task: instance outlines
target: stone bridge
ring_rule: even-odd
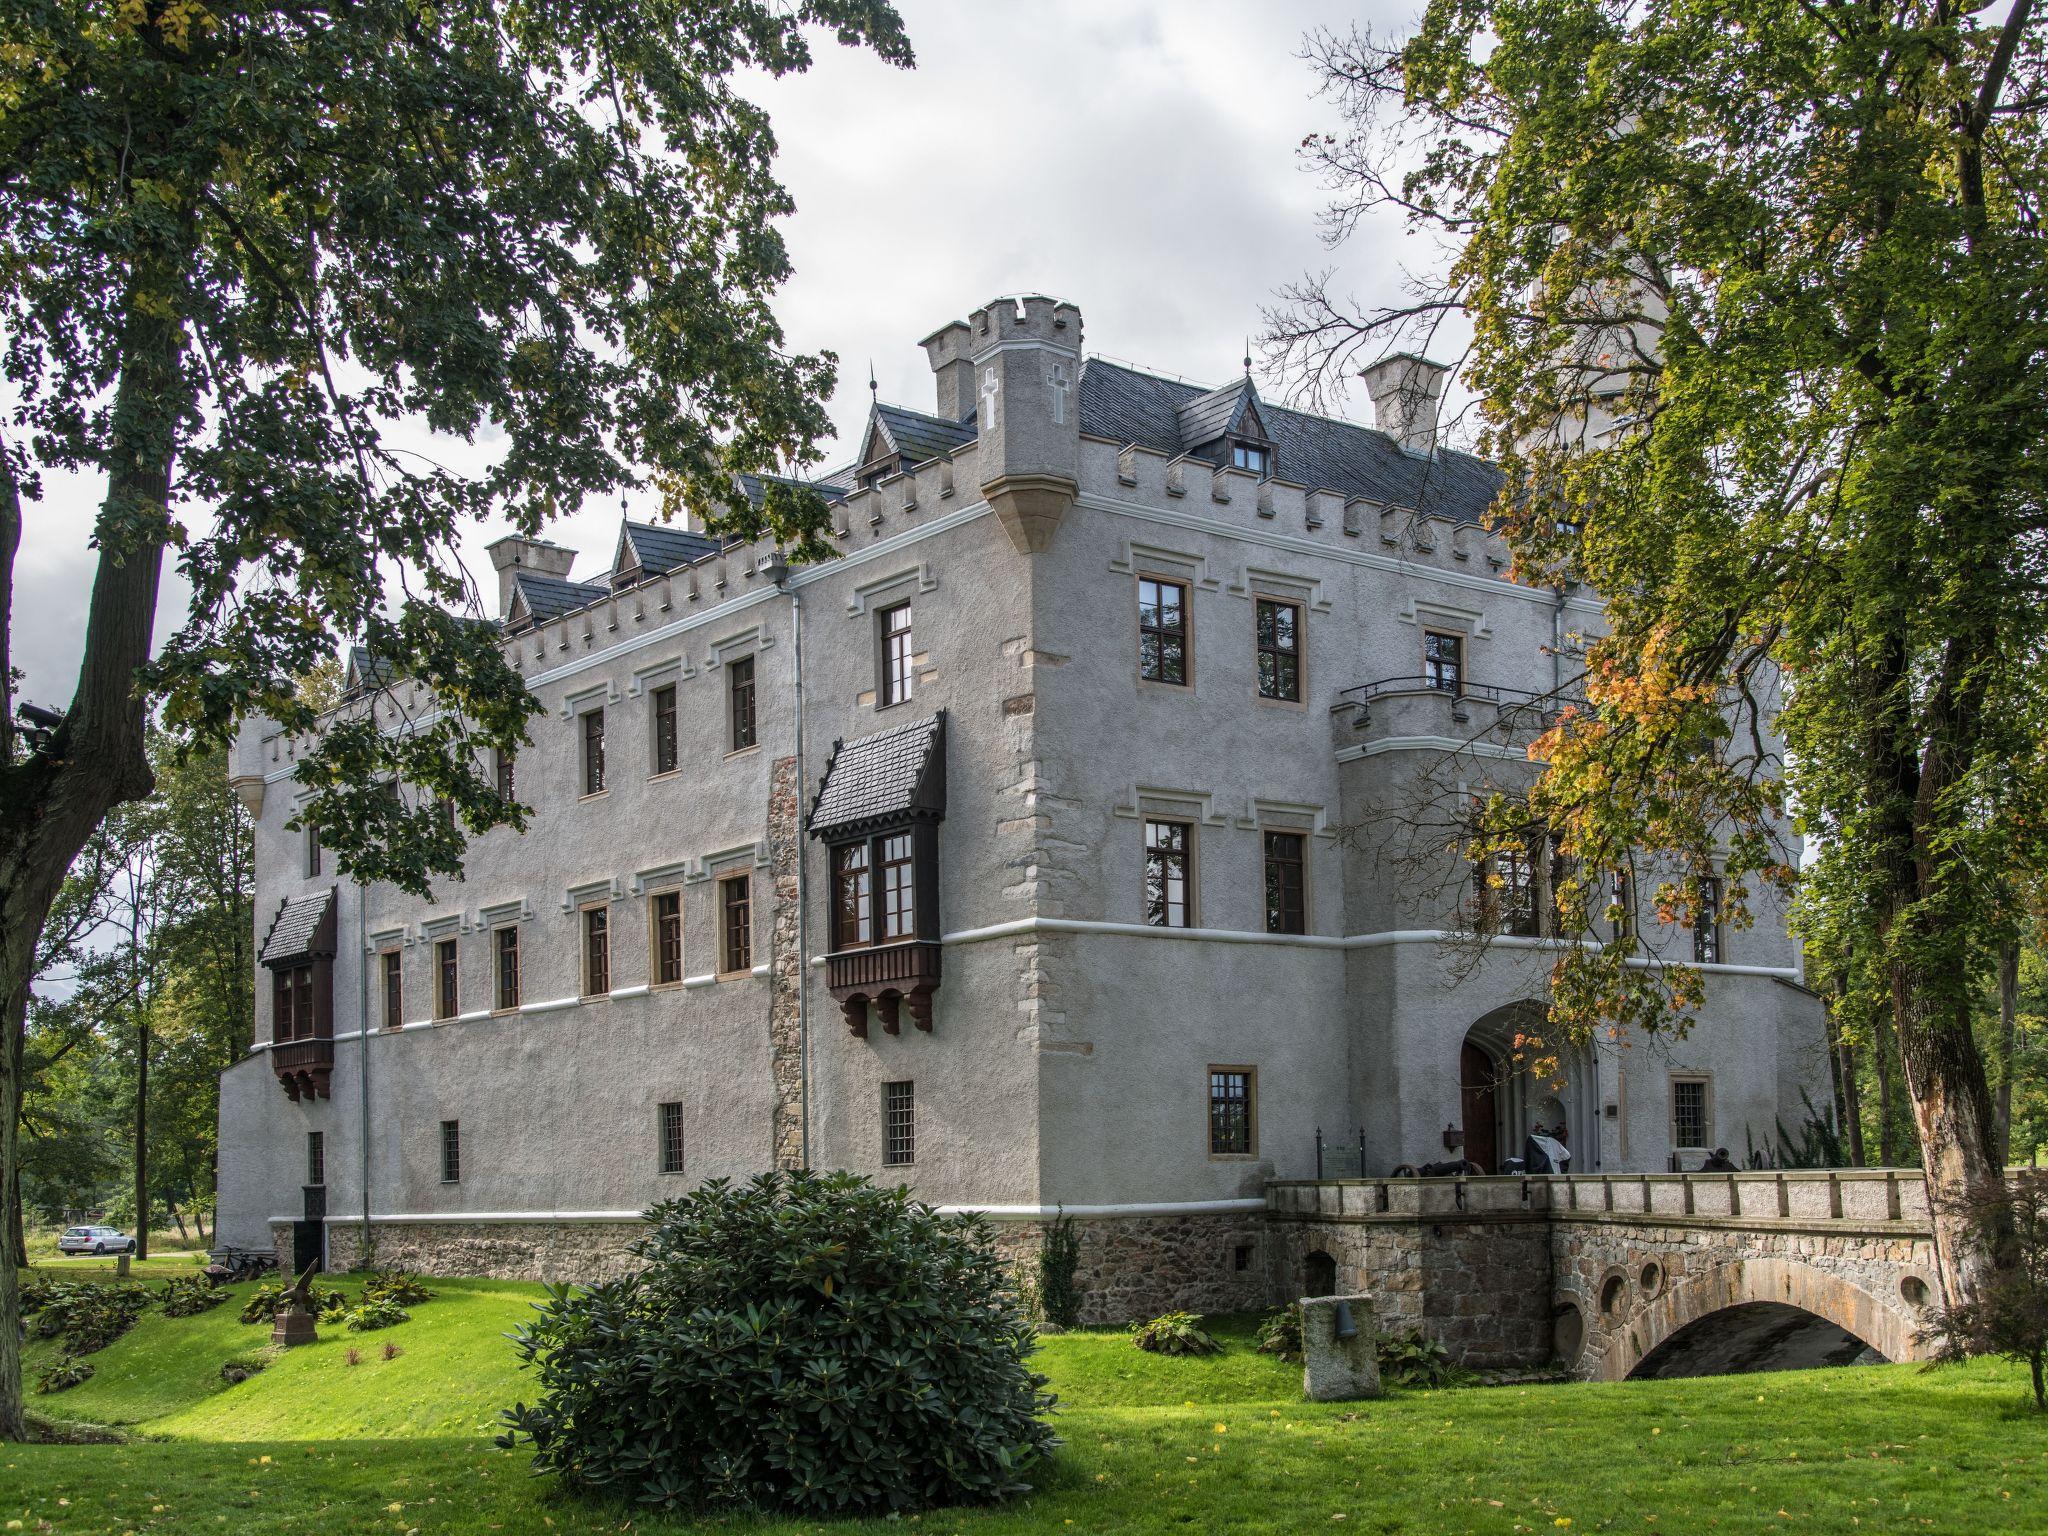
[[[1473,1369],[1539,1368],[1557,1362],[1589,1380],[1924,1357],[1916,1336],[1938,1292],[1923,1184],[1917,1171],[1822,1171],[1274,1182],[1266,1190],[1273,1289],[1282,1296],[1370,1291],[1383,1329],[1420,1329]]]

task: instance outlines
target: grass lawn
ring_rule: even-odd
[[[1407,1392],[1372,1404],[1312,1406],[1299,1401],[1299,1372],[1252,1353],[1249,1322],[1223,1320],[1224,1356],[1187,1362],[1144,1355],[1118,1333],[1085,1332],[1047,1339],[1039,1361],[1063,1399],[1057,1423],[1066,1443],[1028,1498],[998,1509],[942,1511],[886,1525],[725,1518],[702,1524],[784,1535],[886,1528],[992,1536],[1016,1532],[1367,1532],[2048,1531],[2048,1418],[2028,1411],[2021,1371],[1989,1362],[1930,1377],[1911,1367],[1877,1367],[1692,1381]],[[319,1344],[288,1353],[242,1385],[223,1384],[220,1364],[262,1350],[268,1330],[237,1322],[238,1301],[185,1320],[152,1314],[95,1360],[93,1380],[31,1406],[50,1416],[126,1428],[128,1444],[0,1447],[0,1528],[30,1532],[532,1533],[691,1529],[625,1508],[563,1499],[527,1474],[525,1456],[490,1447],[496,1412],[526,1387],[501,1334],[522,1319],[537,1286],[450,1280],[401,1327],[356,1337],[323,1326]],[[33,1343],[31,1374],[49,1361],[50,1345]]]

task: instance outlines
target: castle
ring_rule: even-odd
[[[429,902],[340,879],[296,814],[294,740],[251,720],[231,769],[257,820],[257,1043],[221,1084],[220,1237],[347,1266],[365,1257],[431,1270],[581,1278],[613,1268],[641,1210],[704,1179],[809,1163],[902,1182],[930,1203],[985,1211],[1019,1254],[1058,1210],[1078,1218],[1091,1316],[1259,1305],[1269,1294],[1266,1186],[1463,1157],[1496,1172],[1536,1125],[1562,1130],[1576,1173],[1692,1168],[1715,1145],[1768,1144],[1826,1078],[1821,1012],[1777,909],[1736,933],[1659,923],[1642,879],[1616,895],[1649,954],[1704,966],[1707,1004],[1688,1038],[1659,1046],[1608,1040],[1532,1077],[1514,1042],[1542,1012],[1552,958],[1547,850],[1474,872],[1430,818],[1484,785],[1527,781],[1527,745],[1571,688],[1574,639],[1602,623],[1594,594],[1517,585],[1482,518],[1500,483],[1487,463],[1437,445],[1443,369],[1398,356],[1369,373],[1376,428],[1284,410],[1243,377],[1211,390],[1088,356],[1074,306],[1037,296],[994,301],[925,339],[937,387],[931,410],[875,404],[855,463],[826,479],[840,557],[792,570],[773,548],[628,520],[605,568],[576,575],[573,551],[513,536],[494,543],[504,648],[544,708],[502,782],[534,811],[528,831],[491,830]],[[343,704],[397,722],[430,702],[403,673],[358,653]]]

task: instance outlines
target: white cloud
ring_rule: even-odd
[[[993,296],[1022,291],[1048,291],[1081,306],[1090,349],[1213,383],[1235,373],[1261,306],[1279,285],[1328,261],[1314,227],[1323,192],[1294,160],[1302,135],[1330,120],[1296,51],[1310,27],[1403,22],[1411,7],[1310,0],[1252,5],[1214,0],[1161,0],[1113,5],[1077,0],[1023,6],[902,0],[919,67],[906,73],[822,39],[811,73],[754,87],[776,122],[783,175],[799,207],[785,230],[797,272],[777,306],[794,347],[836,351],[842,374],[831,408],[842,457],[851,453],[866,411],[870,359],[885,398],[928,407],[933,385],[918,339]],[[98,486],[54,478],[30,514],[17,571],[15,643],[30,699],[61,707],[73,687],[93,566],[88,540]],[[1401,263],[1430,257],[1383,223],[1341,253],[1348,288],[1375,298],[1397,293]],[[550,533],[583,552],[577,574],[593,573],[611,556],[619,506],[586,505]],[[481,548],[502,529],[477,529],[464,550],[486,593],[496,590]],[[175,624],[185,597],[173,577],[160,604],[159,636]],[[456,466],[479,462],[479,450],[441,442],[435,456]]]

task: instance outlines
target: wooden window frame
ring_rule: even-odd
[[[1265,931],[1270,934],[1307,935],[1310,921],[1309,836],[1305,831],[1288,828],[1260,828],[1261,844]],[[1285,922],[1285,911],[1276,912],[1275,875],[1291,863],[1295,873],[1296,927],[1276,926],[1276,922]],[[1275,839],[1293,843],[1295,854],[1293,859],[1275,859]],[[1279,894],[1284,902],[1284,891]]]
[[[1270,447],[1246,441],[1232,441],[1231,468],[1256,474],[1263,479],[1272,475],[1273,451]],[[1257,462],[1246,462],[1255,457]]]
[[[727,736],[729,756],[754,750],[759,746],[758,719],[758,680],[755,653],[748,654],[726,661]]]
[[[881,1085],[882,1165],[886,1168],[912,1167],[916,1165],[918,1135],[914,1078],[884,1081]],[[900,1140],[902,1152],[897,1152],[898,1141],[895,1130],[900,1111],[904,1133]]]
[[[501,801],[508,805],[516,800],[516,753],[513,749],[501,747],[496,749],[494,761],[494,786]]]
[[[677,772],[680,765],[679,730],[679,684],[670,681],[649,690],[651,777],[660,777]]]
[[[323,869],[323,851],[317,823],[308,820],[303,829],[304,877],[309,879],[322,877]]]
[[[307,962],[299,965],[278,967],[273,970],[273,1044],[317,1038],[317,1030],[313,995],[314,987],[314,964]]]
[[[502,1014],[516,1012],[521,1005],[523,980],[522,961],[519,930],[515,923],[492,929],[492,980],[494,1012]],[[508,953],[511,962],[509,1000],[507,994],[506,964]],[[508,952],[507,937],[511,940]]]
[[[1436,628],[1425,628],[1422,633],[1422,675],[1431,690],[1445,693],[1454,698],[1463,697],[1468,680],[1469,660],[1469,636],[1460,631]],[[1445,658],[1441,655],[1431,656],[1431,643],[1449,641],[1455,649],[1455,655],[1449,659],[1449,686],[1445,686]]]
[[[394,947],[380,950],[380,980],[383,991],[384,1029],[394,1030],[403,1027],[403,967],[402,952]]]
[[[666,1101],[657,1105],[657,1168],[660,1176],[683,1175],[686,1170],[686,1132],[682,1102]]]
[[[717,878],[719,963],[718,980],[729,980],[751,975],[753,968],[753,925],[754,915],[750,872],[741,871],[724,875]],[[735,905],[731,892],[736,885],[745,890],[740,904],[744,909],[744,918],[736,924],[734,918]],[[741,952],[735,955],[736,943]]]
[[[1673,1152],[1710,1151],[1716,1146],[1714,1080],[1712,1074],[1701,1072],[1684,1072],[1670,1074],[1667,1092],[1668,1130]],[[1686,1142],[1680,1139],[1678,1099],[1680,1085],[1690,1086],[1697,1085],[1701,1090],[1701,1139],[1696,1143]]]
[[[1144,815],[1141,819],[1141,909],[1145,925],[1170,929],[1191,929],[1199,926],[1197,867],[1197,828],[1193,821],[1175,817]],[[1177,856],[1181,866],[1182,900],[1182,921],[1175,923],[1170,916],[1170,904],[1162,891],[1162,921],[1154,921],[1152,897],[1153,868],[1155,853],[1165,862]],[[1154,827],[1178,829],[1183,835],[1183,846],[1178,850],[1155,848],[1151,842]]]
[[[914,629],[915,617],[912,600],[906,599],[878,609],[876,613],[877,665],[876,708],[885,709],[911,701],[915,692]],[[900,614],[905,619],[901,630],[893,628],[893,622]]]
[[[873,839],[862,839],[833,846],[830,851],[830,927],[833,952],[870,948],[876,944],[875,876]],[[850,861],[855,854],[860,858],[857,869]]]
[[[611,943],[610,902],[599,901],[582,904],[578,909],[579,975],[579,996],[586,1001],[609,997],[611,989]]]
[[[1254,659],[1256,696],[1263,702],[1305,709],[1306,687],[1306,605],[1297,599],[1254,592]],[[1293,643],[1291,650],[1280,648],[1277,639],[1270,648],[1264,640],[1264,619],[1268,609],[1291,611]],[[1292,693],[1267,691],[1266,660],[1269,653],[1274,657],[1275,687],[1284,661],[1292,660],[1294,675]]]
[[[444,1022],[460,1016],[459,951],[455,937],[436,939],[433,955],[434,963],[433,1003],[435,1022]]]
[[[917,938],[918,879],[916,837],[908,827],[880,834],[874,840],[874,921],[875,943],[888,946]],[[901,843],[900,858],[892,850]]]
[[[684,921],[681,887],[669,887],[648,892],[648,916],[650,951],[649,960],[650,988],[679,987],[685,976]],[[673,903],[674,934],[674,976],[664,976],[664,915],[662,909],[665,902]]]
[[[1255,1160],[1259,1154],[1258,1070],[1255,1066],[1244,1064],[1210,1064],[1205,1071],[1205,1141],[1210,1159],[1228,1161]],[[1226,1076],[1241,1076],[1244,1080],[1245,1149],[1241,1150],[1219,1150],[1217,1144],[1217,1105],[1230,1101],[1219,1097],[1217,1079]]]
[[[578,712],[581,799],[597,798],[608,791],[605,706],[599,705]]]
[[[459,1118],[440,1121],[440,1182],[444,1184],[460,1184],[462,1175],[461,1133]]]
[[[1151,687],[1191,690],[1194,682],[1194,651],[1192,599],[1193,584],[1185,579],[1139,572],[1134,584],[1137,637],[1135,659],[1138,682]],[[1171,633],[1163,623],[1151,626],[1146,623],[1146,588],[1149,584],[1163,592],[1170,588],[1178,593],[1181,675],[1178,679],[1165,676],[1164,651],[1166,637]],[[1160,654],[1159,677],[1148,676],[1145,651],[1148,635],[1157,637]],[[1163,597],[1157,607],[1163,616],[1165,609]]]
[[[1724,889],[1722,877],[1717,875],[1703,878],[1701,908],[1694,916],[1692,937],[1694,964],[1726,964],[1726,934],[1720,919],[1720,910]]]

